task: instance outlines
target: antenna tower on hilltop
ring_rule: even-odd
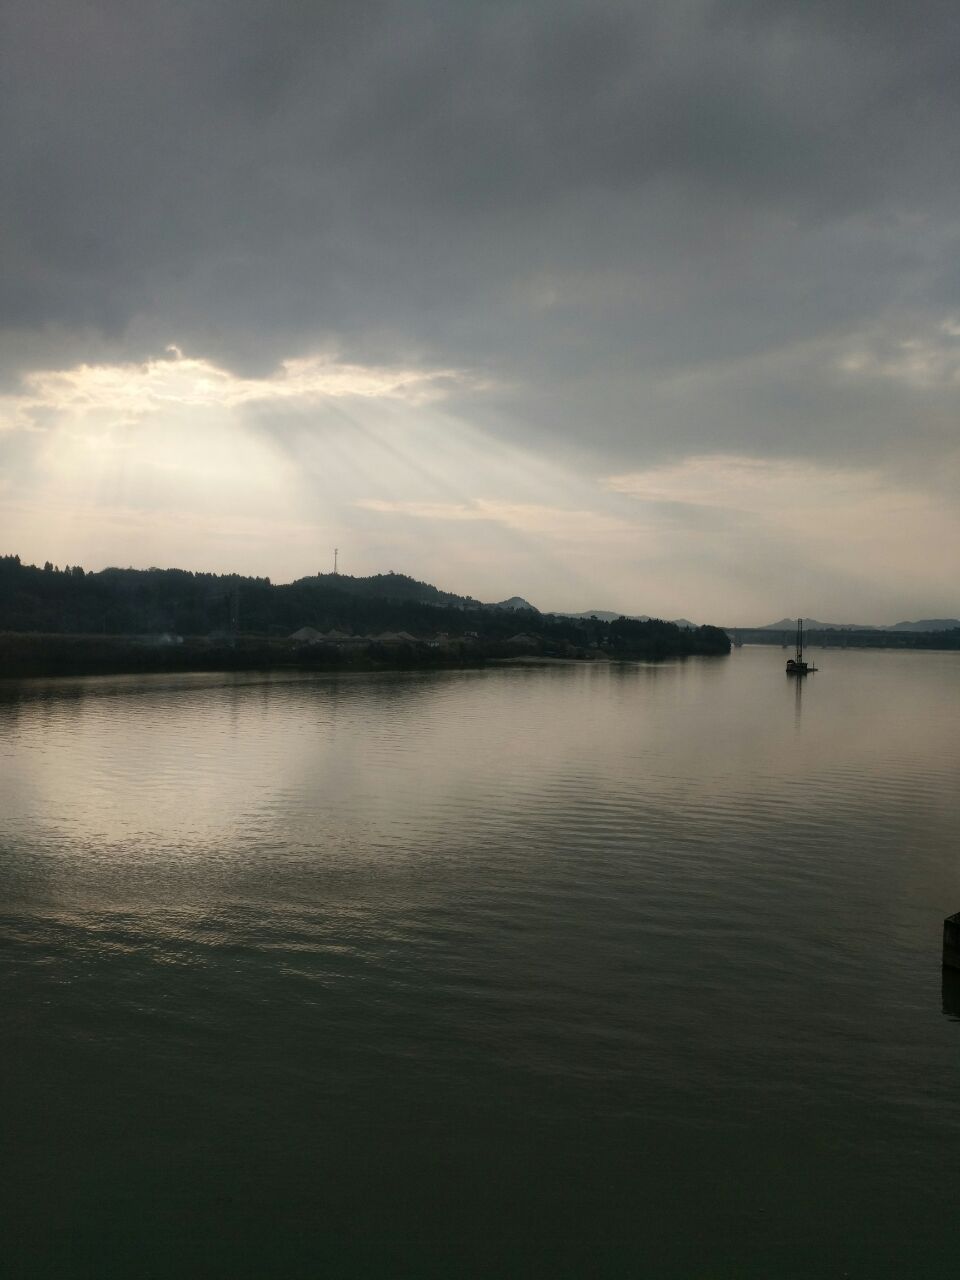
[[[338,573],[338,548],[334,548],[334,559],[333,574],[335,577]]]

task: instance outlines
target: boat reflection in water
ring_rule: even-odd
[[[796,654],[795,658],[788,659],[786,665],[786,674],[791,675],[806,675],[817,670],[815,666],[809,664],[803,660],[803,635],[802,618],[798,618],[796,645]]]

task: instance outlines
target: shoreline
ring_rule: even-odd
[[[159,643],[126,636],[98,636],[0,632],[0,681],[90,676],[250,672],[349,673],[395,671],[470,670],[492,665],[570,665],[610,664],[622,661],[662,661],[689,656],[727,656],[690,653],[605,652],[585,649],[574,652],[529,652],[529,647],[515,647],[495,641],[460,642],[442,649],[420,644],[313,645],[291,644],[290,640],[251,636],[222,640],[189,638],[173,643]]]
[[[10,635],[0,636],[0,681],[39,678],[127,675],[230,673],[235,672],[351,672],[418,669],[437,670],[485,665],[481,655],[447,654],[414,651],[402,653],[339,652],[335,650],[317,652],[264,641],[246,641],[233,645],[221,643],[187,642],[175,645],[150,645],[120,637],[19,636],[12,640]]]

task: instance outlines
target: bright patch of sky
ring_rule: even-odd
[[[7,444],[17,437],[16,463],[0,493],[8,536],[24,557],[89,565],[171,563],[187,568],[259,573],[280,581],[328,569],[333,545],[342,547],[341,568],[359,574],[397,567],[481,598],[500,598],[506,585],[548,609],[610,608],[675,616],[686,612],[729,621],[764,618],[771,599],[793,602],[777,584],[788,570],[793,590],[815,595],[833,614],[849,611],[850,583],[858,582],[896,613],[906,579],[919,609],[951,572],[960,538],[958,512],[935,493],[903,487],[880,470],[720,454],[699,455],[637,471],[595,476],[480,431],[442,404],[450,385],[477,387],[466,374],[347,366],[330,357],[286,362],[274,377],[248,378],[172,349],[159,359],[134,366],[90,366],[30,373],[20,394],[3,398],[0,423]],[[738,583],[738,616],[730,619],[730,581]]]

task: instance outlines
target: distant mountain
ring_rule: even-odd
[[[524,599],[518,596],[514,596],[505,600],[488,604],[482,607],[493,609],[508,611],[529,611],[535,613],[540,612],[537,608]]]
[[[928,632],[952,630],[960,627],[960,619],[954,618],[947,619],[922,619],[914,622],[908,621],[899,622],[886,629],[901,632]]]
[[[878,629],[872,625],[843,623],[823,622],[813,618],[803,617],[803,627],[808,630],[848,630],[865,631]],[[784,617],[779,621],[767,624],[755,629],[762,630],[773,630],[782,631],[795,629],[797,624],[797,618]]]
[[[617,612],[601,610],[588,610],[577,613],[555,613],[554,616],[575,619],[582,619],[587,620],[591,618],[595,618],[601,621],[614,621],[625,615],[621,613]]]
[[[617,612],[602,610],[589,610],[577,613],[556,613],[552,616],[581,620],[588,620],[595,617],[598,621],[610,622],[625,617],[632,621],[645,622],[653,620],[651,615],[627,615]],[[681,628],[696,629],[697,624],[683,618],[668,620]]]
[[[939,619],[923,619],[916,621],[903,621],[892,625],[878,624],[860,624],[825,622],[810,618],[803,618],[804,629],[812,631],[819,630],[853,631],[930,632],[960,628],[960,619],[953,618]],[[784,618],[776,622],[767,624],[755,630],[765,630],[788,631],[796,628],[796,618]]]

